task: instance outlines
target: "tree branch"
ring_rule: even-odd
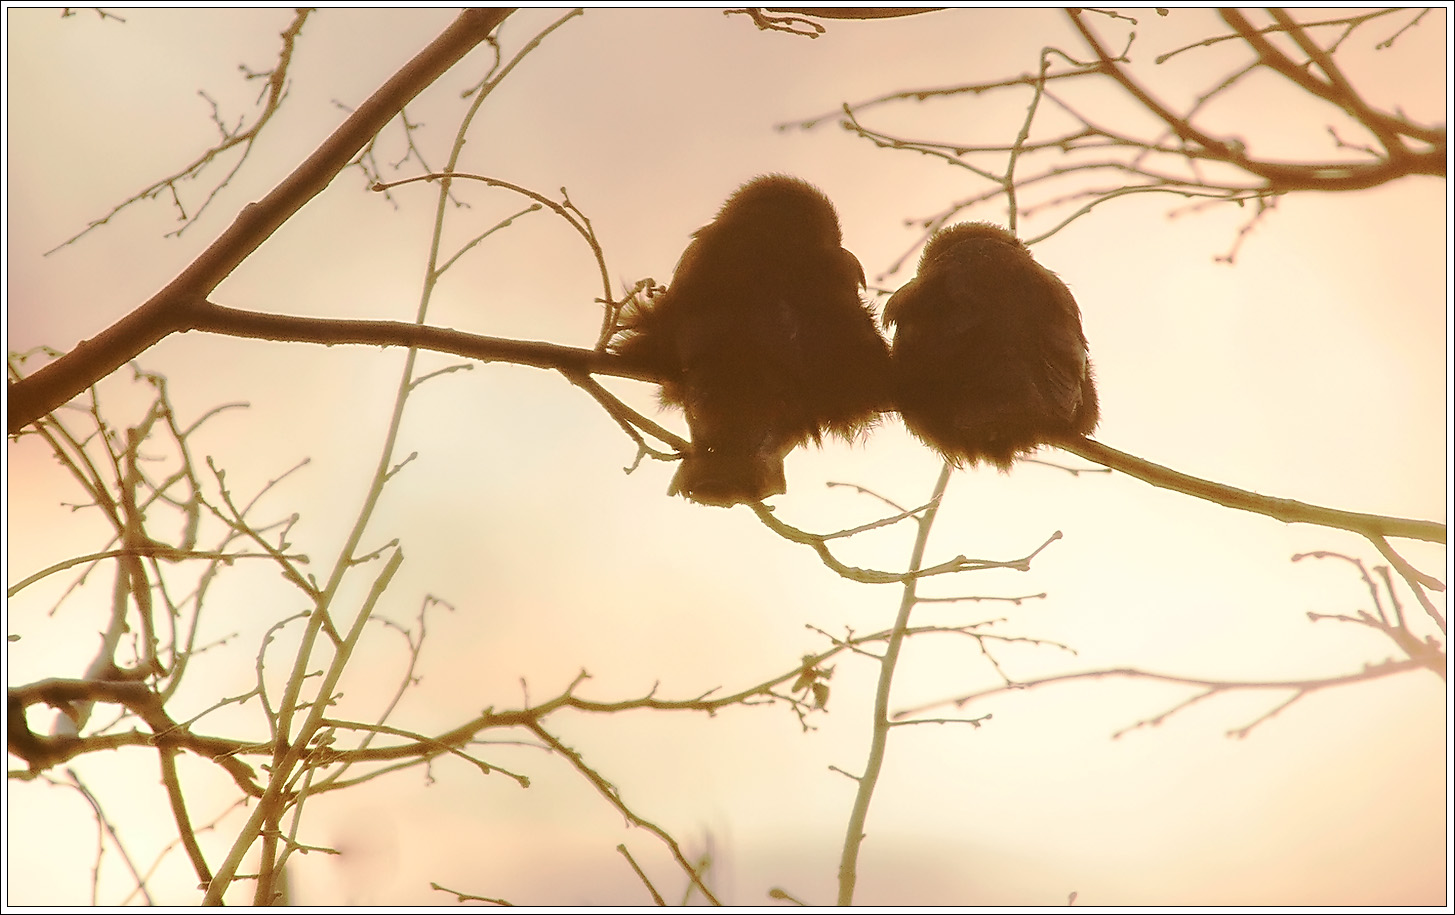
[[[650,381],[658,380],[653,373],[614,354],[544,342],[514,340],[478,335],[451,329],[398,321],[330,319],[251,312],[202,301],[186,306],[182,330],[195,330],[226,335],[287,342],[409,347],[453,354],[486,362],[500,361],[572,373],[604,374]]]
[[[109,213],[90,222],[85,228],[50,250],[48,255],[72,244],[90,232],[106,224],[124,210],[142,200],[155,198],[164,190],[169,190],[183,225],[167,236],[179,236],[193,225],[242,167],[261,133],[280,108],[286,93],[287,80],[297,40],[308,17],[314,10],[304,8],[296,10],[293,22],[280,34],[283,44],[277,63],[271,71],[253,72],[242,66],[247,79],[267,78],[262,109],[251,126],[243,130],[240,121],[236,129],[229,129],[222,121],[216,102],[199,90],[199,94],[213,106],[212,117],[222,136],[218,142],[182,169],[155,182],[113,207]],[[188,213],[181,202],[178,184],[184,181],[200,179],[203,172],[224,153],[241,145],[243,152],[231,169],[211,190],[196,209]]]
[[[166,336],[181,329],[186,306],[202,300],[273,233],[331,182],[362,147],[408,103],[487,37],[505,19],[510,10],[466,10],[439,37],[402,68],[355,111],[319,148],[263,199],[245,207],[226,231],[163,290],[96,337],[81,342],[69,353],[20,382],[11,383],[7,393],[9,410],[8,433],[12,435],[107,375]]]
[[[1446,544],[1446,527],[1441,523],[1347,511],[1304,503],[1295,500],[1263,495],[1191,476],[1150,462],[1086,438],[1076,438],[1055,442],[1057,447],[1102,465],[1128,474],[1160,488],[1169,489],[1239,510],[1262,514],[1287,523],[1307,523],[1351,531],[1372,539],[1381,536],[1394,536]]]
[[[1132,668],[1109,668],[1054,675],[1006,684],[896,712],[891,718],[900,721],[947,704],[960,708],[974,701],[993,695],[1014,691],[1030,689],[1045,685],[1087,679],[1125,678],[1147,680],[1202,688],[1205,692],[1197,694],[1200,698],[1220,692],[1255,690],[1287,690],[1301,696],[1323,689],[1377,679],[1430,666],[1418,660],[1389,661],[1367,666],[1358,672],[1327,677],[1285,681],[1273,680],[1234,681],[1169,675]],[[1158,724],[1171,712],[1142,723]],[[1248,728],[1228,732],[1230,736],[1242,736]],[[1176,708],[1184,708],[1189,703],[1184,703]]]
[[[1289,164],[1254,159],[1246,155],[1242,147],[1216,138],[1194,126],[1189,120],[1174,113],[1133,80],[1104,47],[1098,37],[1082,19],[1080,11],[1070,10],[1067,14],[1097,58],[1100,70],[1114,80],[1144,108],[1159,119],[1187,146],[1185,154],[1191,158],[1225,162],[1264,180],[1269,191],[1301,189],[1331,191],[1368,189],[1406,175],[1444,176],[1446,155],[1443,134],[1432,149],[1378,160],[1371,163],[1330,162]],[[1305,85],[1310,92],[1326,98],[1332,90],[1325,86],[1322,91]]]

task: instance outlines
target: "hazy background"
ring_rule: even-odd
[[[1224,695],[1112,740],[1192,695],[1168,684],[1083,681],[991,698],[966,709],[990,723],[896,729],[869,820],[856,901],[865,904],[1061,905],[1074,890],[1083,905],[1448,905],[1447,686],[1426,672],[1313,694],[1237,740],[1226,736],[1287,698],[1286,692]],[[899,589],[840,581],[806,548],[775,538],[745,508],[713,509],[664,496],[673,467],[652,462],[625,476],[636,448],[594,402],[553,373],[504,364],[434,379],[411,400],[398,455],[419,454],[389,487],[363,548],[401,540],[407,558],[380,611],[407,625],[428,593],[455,606],[431,612],[418,685],[392,723],[431,734],[493,707],[558,694],[584,668],[589,699],[687,698],[769,680],[828,643],[804,626],[868,634],[893,623]],[[1260,492],[1355,510],[1445,521],[1448,495],[1446,183],[1416,177],[1369,192],[1287,196],[1242,247],[1235,266],[1216,263],[1250,214],[1230,207],[1168,219],[1172,198],[1137,196],[1103,206],[1034,249],[1080,301],[1104,407],[1097,439],[1155,462]],[[957,10],[887,22],[832,22],[818,40],[764,32],[719,11],[592,10],[553,34],[484,105],[460,168],[569,197],[593,222],[617,282],[669,275],[688,238],[741,182],[771,170],[799,175],[825,190],[872,282],[896,289],[914,266],[882,276],[919,238],[905,223],[976,191],[961,172],[918,155],[876,149],[833,126],[777,132],[773,126],[899,89],[996,79],[1034,70],[1043,45],[1085,55],[1059,10]],[[288,100],[232,183],[180,239],[167,197],[130,208],[68,249],[47,251],[216,140],[205,90],[229,122],[248,115],[260,87],[237,68],[270,69],[292,11],[117,11],[126,24],[51,10],[7,9],[7,347],[73,347],[142,303],[303,158],[358,104],[454,19],[454,10],[317,12],[298,43]],[[1027,573],[996,571],[931,581],[927,594],[1049,595],[1042,601],[921,606],[917,623],[1006,618],[990,631],[1064,642],[1078,653],[1018,644],[994,649],[1013,678],[1126,665],[1192,677],[1274,680],[1347,674],[1397,653],[1374,631],[1306,616],[1374,609],[1355,568],[1339,560],[1289,562],[1293,553],[1328,549],[1382,562],[1362,537],[1227,510],[1130,479],[1021,464],[1009,476],[982,469],[953,478],[927,557],[1018,558],[1063,530]],[[292,858],[297,903],[446,903],[429,883],[527,904],[642,904],[649,897],[614,848],[623,841],[671,899],[683,881],[657,841],[618,816],[562,759],[506,745],[481,756],[532,779],[530,790],[448,758],[309,803],[303,840],[346,852]],[[715,861],[710,881],[725,902],[761,905],[774,885],[816,904],[831,902],[853,785],[867,749],[875,664],[839,657],[827,711],[807,734],[784,706],[701,714],[556,715],[546,725],[612,781],[632,808]],[[312,462],[268,496],[269,518],[301,513],[292,540],[324,576],[364,496],[404,354],[398,350],[275,344],[190,334],[167,339],[137,361],[167,376],[184,422],[225,401],[252,404],[213,419],[193,441],[247,495],[307,456]],[[410,319],[417,303],[436,192],[423,183],[396,190],[393,206],[351,169],[285,226],[216,290],[219,304],[292,314]],[[600,326],[599,283],[590,252],[558,218],[537,213],[474,249],[439,287],[430,323],[481,333],[591,346]],[[797,527],[828,532],[880,516],[880,504],[824,481],[855,481],[907,505],[927,499],[940,463],[891,418],[864,444],[795,452],[777,514]],[[7,800],[9,904],[79,904],[89,899],[95,822],[75,791],[11,780]],[[8,446],[7,582],[106,543],[73,482],[33,438]],[[203,631],[219,640],[173,707],[179,719],[250,688],[262,631],[303,607],[271,569],[238,566],[214,587]],[[9,683],[80,674],[94,653],[110,590],[108,571],[50,615],[69,575],[48,578],[7,604]],[[1397,23],[1356,32],[1339,57],[1370,100],[1426,123],[1445,123],[1446,14],[1438,10],[1386,51],[1372,49]],[[1208,126],[1237,133],[1258,154],[1296,159],[1328,156],[1330,113],[1268,79],[1209,111]],[[129,749],[73,762],[143,866],[175,835],[151,753]],[[916,138],[1013,141],[1027,93],[885,108],[869,123]],[[895,709],[951,697],[1000,682],[972,640],[944,635],[911,640],[901,661]],[[424,153],[437,169],[490,55],[481,47],[408,108]],[[392,692],[405,665],[399,635],[379,629],[356,658],[343,706],[364,719]],[[1138,72],[1176,108],[1243,61],[1230,41]],[[1209,11],[1136,12],[1140,61],[1223,31]],[[459,185],[446,236],[457,245],[525,205],[508,194]],[[913,531],[897,527],[839,547],[853,565],[902,570]],[[209,762],[181,759],[196,823],[216,817],[232,795]],[[195,880],[175,850],[152,884],[158,902],[192,903]],[[226,708],[195,725],[201,733],[261,738],[258,716]],[[510,16],[500,35],[509,54],[559,13],[530,9]],[[101,388],[118,421],[146,395],[123,371]],[[1443,546],[1396,544],[1416,566],[1447,581]],[[608,378],[606,384],[655,417],[652,386]],[[124,897],[129,879],[108,849],[101,900]],[[244,818],[236,812],[203,842],[216,860]],[[397,121],[380,140],[381,163],[405,154]],[[1120,48],[1127,24],[1092,18],[1109,45]],[[1025,238],[1053,227],[1050,215],[1021,222]],[[1406,614],[1435,633],[1401,583]],[[1107,124],[1128,103],[1103,91]],[[999,205],[970,215],[1004,223]],[[285,669],[288,638],[268,655]],[[460,361],[423,353],[424,367]]]

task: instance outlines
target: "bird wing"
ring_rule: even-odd
[[[1046,275],[1040,287],[1045,292],[1037,304],[1040,347],[1044,370],[1041,393],[1047,404],[1063,419],[1069,422],[1075,417],[1084,399],[1087,374],[1087,343],[1082,331],[1080,311],[1069,289],[1050,271],[1037,265],[1037,269]]]

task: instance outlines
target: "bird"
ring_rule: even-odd
[[[972,221],[939,229],[926,244],[915,277],[892,295],[884,307],[883,322],[894,330],[891,349],[894,401],[906,428],[957,468],[987,462],[1007,472],[1017,458],[1044,444],[1093,432],[1099,420],[1099,403],[1077,303],[1064,281],[1036,261],[1027,247],[1013,234],[994,224]]]
[[[607,349],[652,369],[661,382],[661,403],[683,409],[692,439],[667,492],[706,505],[729,506],[787,492],[783,458],[797,446],[833,435],[852,441],[867,430],[890,405],[889,353],[872,308],[859,294],[866,280],[860,261],[844,247],[836,210],[822,191],[800,178],[774,173],[752,179],[729,196],[713,220],[693,234],[664,293],[627,300]]]

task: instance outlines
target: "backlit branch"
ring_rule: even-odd
[[[1246,725],[1227,731],[1228,736],[1243,737],[1256,725],[1267,720],[1297,699],[1321,690],[1379,679],[1427,667],[1424,663],[1412,659],[1368,665],[1358,672],[1328,677],[1293,680],[1221,680],[1170,675],[1130,668],[1111,668],[1056,675],[1011,683],[896,712],[892,717],[898,722],[948,704],[958,708],[991,696],[1072,681],[1123,678],[1197,687],[1200,691],[1190,698],[1161,714],[1138,722],[1113,734],[1118,737],[1137,728],[1159,725],[1176,712],[1218,694],[1251,691],[1289,692],[1290,699]]]
[[[216,102],[202,92],[198,92],[212,107],[212,118],[221,135],[217,143],[180,170],[158,180],[117,205],[106,215],[92,221],[82,230],[46,253],[51,254],[75,242],[93,230],[107,223],[125,209],[142,200],[157,198],[164,191],[169,194],[183,224],[167,236],[179,236],[195,223],[197,219],[242,167],[251,151],[253,144],[280,107],[286,94],[287,80],[296,42],[312,9],[298,9],[292,23],[281,33],[282,45],[277,63],[271,71],[255,72],[240,65],[246,79],[265,79],[261,100],[262,106],[252,124],[245,129],[240,124],[230,128],[222,121]],[[200,178],[203,172],[223,154],[237,147],[242,147],[241,154],[228,172],[209,192],[201,204],[190,213],[180,198],[179,185]]]
[[[1205,480],[1158,465],[1086,438],[1077,438],[1056,442],[1057,447],[1102,465],[1128,474],[1158,487],[1176,491],[1238,510],[1262,514],[1287,523],[1307,523],[1355,532],[1370,538],[1390,536],[1445,543],[1447,534],[1445,525],[1435,522],[1354,512],[1314,505],[1294,500],[1268,496]]]
[[[1054,46],[1043,49],[1038,73],[955,85],[897,90],[842,107],[841,112],[778,125],[808,129],[833,120],[853,134],[880,147],[936,158],[965,171],[971,186],[989,185],[953,202],[939,213],[909,221],[931,232],[981,205],[1000,202],[1022,214],[1053,208],[1071,210],[1057,229],[1105,202],[1133,193],[1171,193],[1206,201],[1255,202],[1255,208],[1230,252],[1217,259],[1231,262],[1249,228],[1262,218],[1279,195],[1295,192],[1360,190],[1411,176],[1445,176],[1446,126],[1419,124],[1398,111],[1383,111],[1370,104],[1335,58],[1337,49],[1355,30],[1394,10],[1300,23],[1284,11],[1272,10],[1273,25],[1258,29],[1237,9],[1220,13],[1233,33],[1205,39],[1155,57],[1155,62],[1223,42],[1241,42],[1252,58],[1213,82],[1186,108],[1171,107],[1150,85],[1133,75],[1133,47],[1138,38],[1135,19],[1126,16],[1126,45],[1119,50],[1111,48],[1089,21],[1092,10],[1070,10],[1065,16],[1092,56],[1087,61]],[[1254,72],[1265,69],[1292,83],[1300,91],[1333,107],[1344,121],[1370,133],[1380,148],[1345,143],[1331,124],[1335,155],[1314,162],[1257,157],[1241,139],[1204,129],[1198,114],[1212,99],[1225,96]],[[911,137],[867,124],[864,119],[886,105],[1023,92],[1030,89],[1073,123],[1038,130],[1019,147],[1025,159],[1011,190],[998,172],[1008,147],[1002,144]],[[1109,83],[1156,119],[1160,131],[1100,122],[1071,102],[1063,87],[1093,82]],[[1058,194],[1052,190],[1066,178],[1090,175],[1115,172],[1112,182]],[[1269,41],[1272,34],[1285,35],[1304,57],[1295,59]],[[1425,17],[1416,11],[1407,23],[1378,46],[1383,48]],[[1010,194],[1043,188],[1042,200],[1017,201]],[[1314,30],[1343,29],[1332,42],[1319,42]]]
[[[361,148],[410,101],[489,35],[508,16],[509,10],[467,10],[422,52],[404,66],[342,123],[324,143],[266,196],[242,210],[231,225],[172,282],[110,328],[78,344],[73,350],[20,382],[8,385],[8,433],[13,434],[56,408],[171,333],[186,329],[178,313],[204,299],[268,238],[310,200],[325,189]]]

